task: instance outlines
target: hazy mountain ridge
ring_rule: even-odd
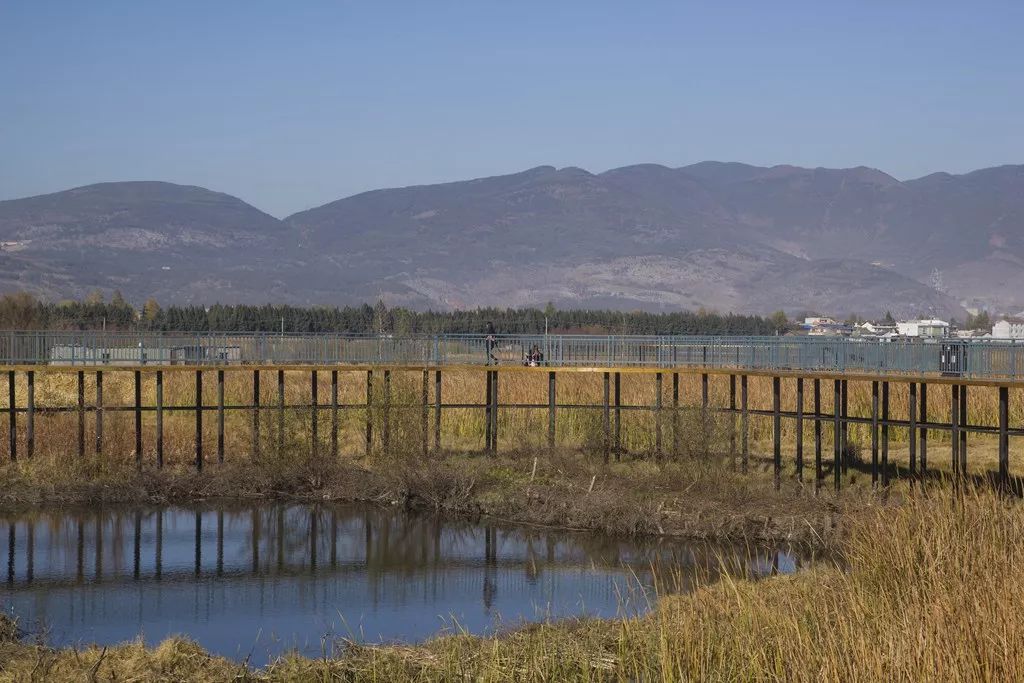
[[[154,295],[161,301],[347,303],[377,298],[420,307],[542,304],[550,299],[561,305],[660,309],[705,306],[739,312],[812,309],[836,313],[961,314],[958,303],[929,285],[937,268],[949,291],[961,299],[979,299],[998,308],[1024,307],[1024,166],[1004,166],[957,175],[939,173],[904,182],[872,168],[826,169],[703,162],[678,168],[643,163],[594,174],[580,168],[543,166],[510,175],[360,193],[278,220],[233,197],[196,187],[151,182],[109,183],[0,203],[0,241],[4,242],[0,288],[32,288],[50,297],[80,295],[92,287],[119,288],[134,300]]]

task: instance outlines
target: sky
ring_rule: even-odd
[[[370,189],[457,180],[519,171],[539,165],[579,166],[594,172],[647,161],[676,167],[703,160],[836,167],[871,165],[904,180],[940,170],[956,173],[1024,160],[1024,51],[1020,47],[1024,2],[872,1],[604,2],[600,0],[420,2],[327,0],[191,2],[0,0],[0,200],[39,194],[102,181],[163,180],[228,192],[278,217]]]

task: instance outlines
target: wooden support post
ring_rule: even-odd
[[[680,449],[680,435],[681,437],[679,406],[679,373],[674,371],[672,377],[672,442],[672,454],[674,458],[678,458]]]
[[[836,379],[833,383],[833,416],[833,471],[834,489],[838,492],[841,487],[841,463],[842,459],[841,446],[841,380]]]
[[[95,413],[95,452],[98,456],[103,450],[103,426],[104,418],[103,381],[103,372],[98,370],[95,374],[96,387],[95,402],[96,400]]]
[[[556,407],[557,403],[556,396],[556,375],[554,371],[549,371],[548,376],[548,446],[551,450],[555,447],[556,439]]]
[[[141,469],[142,467],[142,373],[136,370],[132,379],[134,380],[135,400],[134,420],[135,424],[135,467]],[[163,378],[158,376],[162,374],[158,370],[157,389],[160,393],[163,389]],[[160,421],[162,416],[158,414],[157,420]],[[159,443],[163,441],[158,434]]]
[[[749,425],[748,402],[748,379],[747,375],[742,375],[740,380],[741,388],[741,468],[743,473],[747,473],[749,456]]]
[[[382,447],[385,454],[389,453],[390,449],[390,419],[391,397],[391,371],[385,368],[383,378],[383,396],[382,419]]]
[[[368,458],[372,454],[373,426],[372,422],[373,382],[373,370],[367,370],[366,379],[366,397],[365,420],[365,454]]]
[[[774,484],[777,491],[781,487],[781,378],[776,376],[772,378],[773,390],[773,464]]]
[[[316,458],[318,454],[319,437],[318,432],[318,412],[319,408],[318,391],[318,374],[316,370],[312,370],[310,375],[311,387],[310,385],[311,409],[311,457]]]
[[[202,371],[198,369],[195,373],[195,466],[197,471],[201,473],[203,466],[203,454],[202,421],[203,406],[202,395]]]
[[[840,452],[842,456],[842,472],[847,474],[849,462],[848,435],[848,380],[841,380],[841,411],[840,434]]]
[[[84,458],[85,450],[85,400],[84,371],[80,370],[77,373],[77,416],[78,420],[77,431],[77,446],[79,459]],[[11,405],[13,410],[15,404],[12,401]]]
[[[960,446],[959,450],[960,462],[960,471],[965,478],[968,474],[967,463],[968,433],[967,426],[969,425],[968,412],[968,386],[963,384],[960,388],[959,418],[958,423],[960,430]]]
[[[611,446],[610,419],[610,372],[603,372],[603,425],[604,447],[604,460],[605,464],[609,463]]]
[[[871,479],[873,487],[877,487],[879,476],[879,382],[875,379],[872,383],[871,424]]]
[[[425,369],[422,372],[421,431],[422,455],[426,457],[429,451],[429,371]]]
[[[223,464],[225,451],[225,418],[224,395],[224,369],[217,369],[217,459],[219,464]]]
[[[492,388],[493,376],[491,370],[486,370],[486,387],[485,416],[485,451],[491,451],[492,447],[492,422],[491,418],[492,406]]]
[[[999,424],[998,447],[999,469],[999,483],[1004,492],[1009,490],[1009,449],[1008,434],[1009,412],[1008,387],[1002,385],[999,389]]]
[[[660,459],[662,454],[662,373],[658,372],[655,376],[655,397],[654,406],[655,428],[655,456]]]
[[[796,381],[796,468],[798,481],[803,483],[803,470],[804,466],[803,457],[803,416],[804,394],[804,383],[802,377],[798,377]]]
[[[890,418],[889,403],[890,387],[888,381],[882,381],[882,415],[881,438],[881,466],[882,486],[886,488],[889,484],[890,473],[888,460],[889,448],[889,432],[890,428],[889,423]]]
[[[499,374],[497,370],[494,370],[492,388],[493,395],[492,402],[493,406],[491,415],[492,419],[492,451],[496,453],[498,449],[499,419]]]
[[[29,459],[33,459],[34,451],[35,431],[34,427],[35,409],[35,372],[30,370],[26,372],[27,378],[26,413],[26,452]]]
[[[616,461],[621,460],[621,372],[614,372],[614,448]]]
[[[702,419],[706,421],[709,407],[709,378],[707,373],[702,373],[701,378],[701,397]]]
[[[277,375],[278,402],[277,409],[278,420],[277,433],[277,450],[279,458],[283,454],[284,450],[285,416],[285,375],[284,370],[279,369]]]
[[[337,459],[339,455],[339,438],[338,434],[339,428],[339,411],[338,388],[338,370],[331,370],[331,454],[332,458]]]
[[[916,476],[917,466],[917,455],[916,451],[917,441],[917,383],[911,382],[909,386],[908,413],[908,436],[909,458],[909,473],[911,477],[911,483]]]
[[[17,461],[17,424],[16,401],[16,378],[14,369],[8,372],[8,399],[9,433],[9,456],[11,461]]]
[[[952,472],[956,475],[960,474],[959,442],[960,443],[958,426],[959,410],[959,386],[955,384],[951,386],[950,420]]]
[[[813,380],[814,425],[815,463],[815,491],[817,492],[823,479],[822,446],[822,439],[821,382],[818,377]]]
[[[435,452],[440,453],[442,445],[441,436],[442,406],[442,377],[440,368],[435,370],[434,384],[435,386],[434,397],[434,448]]]
[[[156,371],[156,451],[157,465],[158,469],[163,467],[164,454],[163,441],[163,375],[162,371]],[[141,411],[139,412],[138,433],[138,451],[141,458]],[[140,403],[141,395],[141,386],[137,378],[137,385],[139,388],[137,391],[137,403]]]
[[[730,373],[729,380],[729,440],[729,449],[730,457],[733,469],[735,469],[736,448],[736,411],[737,407],[736,386],[736,375]]]
[[[928,423],[927,408],[927,383],[921,383],[919,394],[919,406],[921,427],[919,428],[920,440],[920,473],[922,478],[926,475],[927,469],[927,444],[928,430],[924,425]]]
[[[254,459],[259,458],[260,454],[260,414],[261,410],[260,405],[260,372],[258,369],[253,371],[253,380],[252,384],[253,390],[252,411],[252,428],[251,441],[252,455]]]

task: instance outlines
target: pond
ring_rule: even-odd
[[[0,607],[19,618],[21,626],[53,645],[118,643],[141,636],[152,645],[175,633],[189,636],[211,652],[261,665],[289,648],[314,657],[331,653],[338,638],[368,642],[412,642],[459,630],[482,634],[536,620],[584,615],[607,617],[638,614],[650,608],[658,593],[687,590],[727,572],[754,578],[797,569],[808,561],[784,549],[720,546],[665,540],[636,541],[487,521],[474,522],[421,515],[369,505],[228,504],[197,507],[109,508],[0,516],[0,540],[6,534],[5,562],[0,568]]]

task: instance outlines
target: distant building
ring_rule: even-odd
[[[1024,339],[1024,319],[1018,318],[1005,318],[996,322],[992,328],[992,337],[998,339]]]
[[[855,332],[858,336],[871,337],[896,337],[898,333],[896,325],[890,325],[874,323],[867,321],[856,326]]]
[[[241,348],[237,346],[198,346],[146,347],[138,346],[102,347],[71,345],[54,345],[50,351],[50,365],[164,365],[237,363],[241,361]]]
[[[836,322],[823,324],[815,325],[809,327],[805,326],[808,336],[850,336],[854,330],[853,326]]]
[[[805,328],[809,328],[828,325],[836,325],[837,321],[829,317],[806,317],[803,324]]]
[[[950,326],[948,322],[936,319],[925,319],[923,320],[913,320],[896,322],[897,331],[900,336],[916,338],[944,338],[949,336]]]

